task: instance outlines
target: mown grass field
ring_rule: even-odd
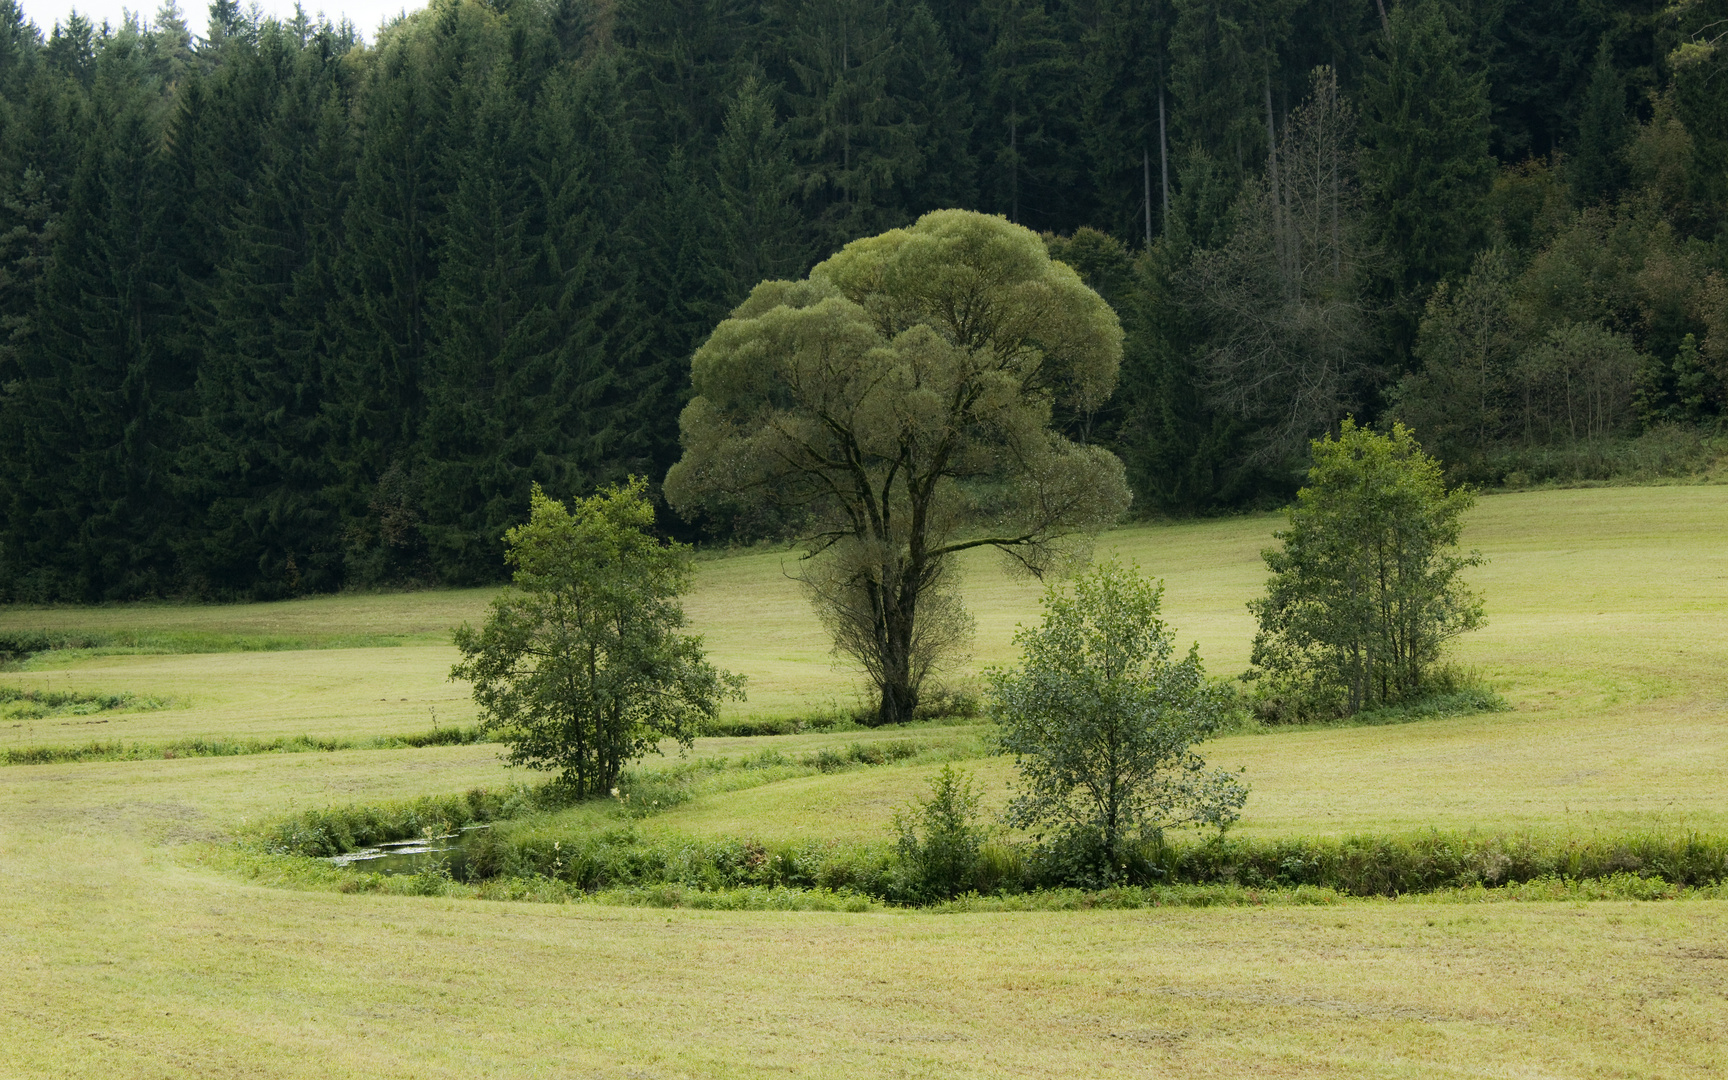
[[[221,854],[236,829],[297,810],[494,786],[516,779],[487,745],[0,768],[0,940],[13,974],[0,980],[0,1076],[1042,1077],[1046,1076],[1705,1077],[1728,1073],[1728,902],[1464,903],[1457,897],[1250,908],[997,914],[716,912],[358,895],[276,888],[237,876]],[[1455,650],[1508,697],[1513,711],[1383,726],[1233,735],[1207,747],[1212,763],[1246,766],[1254,791],[1240,828],[1251,836],[1297,836],[1446,829],[1577,834],[1728,828],[1728,487],[1667,487],[1538,492],[1483,498],[1467,536],[1491,561],[1470,576],[1487,600],[1490,624]],[[488,590],[321,598],[277,605],[0,609],[0,630],[99,630],[273,651],[155,652],[113,648],[46,656],[0,676],[0,686],[161,696],[170,708],[4,721],[0,746],[226,735],[381,735],[473,721],[462,686],[448,682],[448,626],[482,617]],[[775,551],[703,559],[688,610],[719,663],[752,677],[745,713],[789,716],[852,704],[851,676],[833,668],[817,625]],[[1279,519],[1263,516],[1119,530],[1101,544],[1167,581],[1166,615],[1219,674],[1244,667],[1253,626],[1243,606],[1264,580],[1258,556]],[[642,822],[644,831],[722,837],[882,839],[893,810],[924,789],[931,765],[885,765],[707,795]],[[1013,624],[1036,618],[1036,589],[979,558],[969,567],[968,598],[980,630],[970,669],[1011,661]],[[697,756],[798,752],[881,738],[972,746],[979,728],[927,726],[908,731],[700,740]],[[967,761],[999,802],[1009,771],[1001,759]]]

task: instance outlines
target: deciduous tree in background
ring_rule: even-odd
[[[1077,541],[1115,520],[1130,502],[1121,463],[1104,449],[1071,441],[1051,429],[1052,405],[1092,410],[1109,398],[1121,354],[1121,329],[1110,307],[1068,267],[1050,259],[1037,235],[994,216],[939,210],[904,229],[853,242],[798,282],[766,281],[717,328],[693,359],[694,399],[681,416],[684,457],[667,475],[665,495],[680,512],[768,505],[802,523],[806,581],[841,654],[860,662],[880,695],[877,723],[910,721],[926,675],[965,640],[970,627],[957,599],[954,555],[969,548],[996,547],[1015,565],[1039,574],[1073,554]]]
[[[1193,746],[1218,732],[1229,712],[1229,691],[1207,681],[1196,646],[1177,660],[1170,628],[1159,617],[1162,587],[1121,566],[1106,564],[1077,581],[1070,596],[1052,587],[1043,598],[1044,623],[1018,631],[1014,642],[1025,651],[1020,669],[990,671],[991,711],[1004,750],[1015,755],[1020,784],[1006,814],[1010,825],[1054,832],[1057,846],[1075,854],[1104,882],[1116,879],[1132,842],[1158,839],[1164,830],[1189,824],[1224,828],[1237,819],[1248,787],[1227,770],[1208,771]]]
[[[514,566],[514,587],[497,597],[481,630],[464,625],[454,639],[463,656],[450,677],[470,681],[484,724],[511,745],[510,763],[559,772],[578,798],[602,792],[615,783],[624,765],[670,738],[689,745],[701,720],[714,717],[723,698],[742,697],[743,678],[714,669],[705,659],[700,638],[677,632],[686,623],[678,598],[691,582],[690,549],[656,540],[645,481],[634,479],[576,503],[573,512],[535,487],[528,522],[505,533],[508,562]]]
[[[1263,553],[1272,574],[1266,596],[1248,605],[1258,620],[1251,677],[1268,677],[1276,691],[1287,692],[1298,714],[1349,715],[1367,708],[1415,699],[1432,688],[1432,675],[1445,642],[1482,624],[1483,606],[1458,577],[1460,571],[1482,563],[1479,553],[1457,553],[1463,514],[1474,502],[1468,489],[1445,490],[1440,464],[1422,451],[1412,432],[1401,424],[1381,435],[1346,418],[1336,439],[1328,435],[1310,444],[1314,463],[1289,515],[1289,528],[1275,534],[1283,546]]]
[[[1306,440],[1340,418],[1360,397],[1365,381],[1372,311],[1364,291],[1377,255],[1364,234],[1358,193],[1355,117],[1330,68],[1313,72],[1310,96],[1293,112],[1276,147],[1265,179],[1245,192],[1237,207],[1238,225],[1227,245],[1195,255],[1189,289],[1191,308],[1209,330],[1202,354],[1208,394],[1218,408],[1251,427],[1249,461],[1263,465],[1298,459]]]

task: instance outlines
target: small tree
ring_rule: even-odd
[[[1075,553],[1072,545],[1114,521],[1130,503],[1122,464],[1107,450],[1070,439],[1052,428],[1053,408],[1082,416],[1106,402],[1116,382],[1123,335],[1115,313],[1072,269],[1051,259],[1038,235],[997,217],[951,209],[927,214],[912,226],[852,242],[798,282],[764,281],[713,333],[692,358],[693,399],[680,417],[683,457],[666,475],[666,497],[679,511],[772,512],[799,528],[809,558],[803,577],[840,653],[859,662],[879,693],[878,724],[912,720],[925,676],[964,644],[971,626],[958,600],[956,553],[991,546],[1035,574]]]
[[[895,813],[894,826],[898,836],[897,849],[912,897],[923,900],[951,897],[973,885],[987,831],[975,822],[980,798],[970,775],[947,764],[931,779],[931,795]]]
[[[671,737],[688,747],[701,720],[715,716],[722,699],[742,696],[743,677],[720,672],[705,660],[700,638],[676,632],[686,622],[678,599],[691,583],[689,547],[662,543],[652,535],[653,515],[643,479],[636,478],[575,503],[573,512],[534,486],[529,521],[505,532],[506,559],[514,568],[514,586],[494,600],[484,626],[477,631],[465,624],[454,635],[463,657],[450,677],[470,681],[484,724],[510,744],[510,763],[558,772],[579,798],[603,792],[615,784],[624,765]]]
[[[1044,620],[1037,628],[1021,628],[1014,640],[1025,651],[1020,669],[989,671],[992,716],[998,725],[1001,748],[1014,754],[1020,782],[1007,810],[1007,822],[1018,827],[1055,830],[1060,840],[1075,844],[1106,882],[1127,862],[1127,847],[1136,840],[1159,839],[1165,829],[1193,824],[1223,829],[1237,819],[1248,789],[1235,774],[1208,770],[1193,746],[1219,731],[1228,714],[1230,693],[1206,680],[1196,645],[1182,659],[1174,659],[1173,633],[1159,617],[1162,588],[1117,565],[1103,565],[1077,581],[1070,597],[1050,587],[1043,598]]]
[[[1344,421],[1337,439],[1327,436],[1311,443],[1313,465],[1289,515],[1289,527],[1275,535],[1283,547],[1262,553],[1272,573],[1266,596],[1248,605],[1259,621],[1250,677],[1270,676],[1275,687],[1292,695],[1299,715],[1325,711],[1340,716],[1424,694],[1444,642],[1482,624],[1482,603],[1459,581],[1459,571],[1483,562],[1479,553],[1457,554],[1463,514],[1474,502],[1467,488],[1446,491],[1439,463],[1422,451],[1410,430],[1397,423],[1387,435]]]

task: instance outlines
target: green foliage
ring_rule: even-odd
[[[1268,687],[1250,697],[1248,703],[1251,714],[1264,725],[1260,731],[1318,722],[1322,726],[1374,726],[1405,723],[1432,718],[1509,711],[1511,704],[1484,681],[1449,667],[1444,667],[1427,675],[1425,693],[1414,699],[1362,710],[1347,717],[1322,716],[1315,721],[1312,696],[1299,686]]]
[[[1362,89],[1363,187],[1370,220],[1384,250],[1395,261],[1388,283],[1396,300],[1394,342],[1401,350],[1410,346],[1423,298],[1435,282],[1466,269],[1485,232],[1484,202],[1494,175],[1494,159],[1489,155],[1490,109],[1487,80],[1474,71],[1463,42],[1447,20],[1447,5],[1438,0],[1413,0],[1393,6],[1380,52],[1369,59]]]
[[[1146,837],[1121,849],[1119,869],[1105,893],[1074,891],[1100,888],[1096,876],[1050,855],[1049,849],[995,842],[963,846],[971,870],[959,884],[974,891],[948,910],[1024,910],[1258,902],[1333,902],[1342,897],[1430,897],[1437,900],[1659,899],[1728,884],[1728,838],[1689,833],[1579,835],[1430,832],[1322,838],[1257,839],[1220,836],[1188,843]],[[625,889],[615,902],[727,908],[735,890],[809,890],[895,902],[928,902],[941,894],[908,893],[911,872],[903,843],[878,845],[647,836],[633,826],[570,829],[544,813],[563,806],[567,791],[555,784],[534,789],[520,786],[375,806],[308,811],[248,830],[240,846],[261,856],[323,857],[376,844],[485,824],[466,833],[461,858],[395,879],[355,869],[318,875],[317,884],[349,891],[417,891],[498,899],[567,901]],[[936,818],[961,825],[965,778],[957,776],[956,799]],[[281,864],[276,869],[305,878],[310,868]],[[999,906],[980,902],[979,894],[1002,898]]]
[[[1421,451],[1412,432],[1398,423],[1385,435],[1346,420],[1337,436],[1315,440],[1308,482],[1289,511],[1289,527],[1276,534],[1283,546],[1263,552],[1271,576],[1265,597],[1248,605],[1258,621],[1250,678],[1265,678],[1269,694],[1290,696],[1295,704],[1284,715],[1315,717],[1348,716],[1366,709],[1415,700],[1431,690],[1431,675],[1446,641],[1481,624],[1483,607],[1458,578],[1459,572],[1483,562],[1479,554],[1459,555],[1455,550],[1472,494],[1463,488],[1446,491],[1439,463]]]
[[[613,787],[627,762],[655,749],[667,737],[689,746],[703,722],[713,719],[723,698],[742,696],[742,678],[717,671],[704,658],[699,638],[676,632],[686,623],[677,597],[688,587],[691,572],[688,548],[660,543],[652,534],[653,515],[641,480],[608,489],[568,509],[535,487],[529,522],[505,533],[507,559],[515,568],[515,588],[497,597],[481,630],[464,625],[454,639],[463,656],[450,676],[470,681],[486,727],[511,745],[511,763],[558,771],[580,799]]]
[[[1110,409],[1053,407],[1057,430],[1120,457],[1142,509],[1179,512],[1271,504],[1294,490],[1303,444],[1349,409],[1378,423],[1394,404],[1459,475],[1487,476],[1490,458],[1533,446],[1511,422],[1523,385],[1509,374],[1499,400],[1472,405],[1441,334],[1413,353],[1430,294],[1496,244],[1521,312],[1510,363],[1565,326],[1589,324],[1632,341],[1663,420],[1710,425],[1728,404],[1722,301],[1728,164],[1720,0],[1629,8],[1569,2],[1338,4],[1333,0],[937,0],[877,5],[841,0],[434,2],[364,42],[345,24],[253,14],[222,0],[198,47],[173,9],[104,30],[76,13],[39,29],[13,0],[0,0],[0,600],[285,597],[346,587],[497,582],[500,534],[521,521],[531,483],[562,499],[674,465],[693,352],[758,281],[794,278],[844,244],[944,208],[994,212],[1063,240],[1097,228],[1139,262],[1125,282],[1094,280],[1127,329],[1120,393]],[[1333,259],[1320,203],[1290,185],[1299,163],[1274,150],[1302,132],[1310,78],[1322,66],[1364,120],[1360,228]],[[1231,245],[1241,319],[1187,291]],[[795,533],[796,508],[661,525]],[[1268,344],[1267,361],[1220,372],[1221,342]],[[1673,372],[1685,335],[1693,334],[1703,375]]]
[[[1633,131],[1626,107],[1626,91],[1623,77],[1615,64],[1609,40],[1606,36],[1600,42],[1580,110],[1576,149],[1566,164],[1570,184],[1579,202],[1591,203],[1613,195],[1624,183],[1627,171],[1624,153]]]
[[[386,842],[441,834],[472,824],[482,824],[517,817],[534,810],[563,806],[569,793],[556,784],[533,788],[518,784],[500,789],[473,789],[463,794],[422,798],[383,805],[310,810],[251,829],[243,841],[263,851],[276,854],[327,857]]]
[[[1227,771],[1208,771],[1193,746],[1220,731],[1228,711],[1229,691],[1206,680],[1196,644],[1183,659],[1175,659],[1172,632],[1158,616],[1162,588],[1119,566],[1104,565],[1076,581],[1070,597],[1051,587],[1043,597],[1044,623],[1018,632],[1014,641],[1025,651],[1021,668],[989,672],[990,714],[998,725],[1001,749],[1014,755],[1020,781],[1006,816],[1011,825],[1051,832],[1057,857],[1106,882],[1119,878],[1127,849],[1141,840],[1157,840],[1165,830],[1191,824],[1223,830],[1238,818],[1248,787]]]
[[[1725,448],[1720,439],[1692,427],[1665,424],[1657,426],[1632,439],[1610,442],[1593,441],[1534,447],[1511,447],[1491,455],[1484,464],[1483,478],[1515,488],[1547,484],[1567,485],[1632,481],[1639,482],[1705,475],[1721,462]]]
[[[898,834],[897,851],[905,877],[908,897],[923,901],[948,898],[967,891],[993,891],[979,886],[981,855],[988,831],[976,822],[980,796],[969,773],[946,764],[930,781],[930,795],[895,813],[894,828]]]
[[[129,693],[99,694],[43,690],[22,690],[14,687],[0,686],[0,717],[33,719],[53,715],[91,715],[99,712],[125,710],[147,710],[167,707],[171,702],[158,698],[137,696]]]
[[[925,678],[955,657],[972,628],[956,597],[954,555],[969,548],[992,546],[1036,574],[1059,562],[1082,539],[1118,518],[1130,501],[1118,459],[1099,447],[1071,440],[1049,429],[1053,406],[1084,413],[1103,405],[1114,387],[1120,355],[1121,327],[1108,305],[1026,229],[977,213],[938,210],[911,226],[851,243],[799,282],[764,281],[693,357],[694,398],[681,416],[684,456],[667,475],[665,493],[685,513],[768,509],[796,516],[809,560],[802,576],[840,654],[861,665],[879,696],[878,724],[914,719]]]

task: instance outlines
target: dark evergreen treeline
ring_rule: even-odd
[[[689,353],[757,280],[797,274],[841,244],[948,205],[992,210],[1039,230],[1118,307],[1130,334],[1122,388],[1106,415],[1064,418],[1128,460],[1142,508],[1191,512],[1288,494],[1308,438],[1347,415],[1403,417],[1461,475],[1494,480],[1531,450],[1625,438],[1653,425],[1716,423],[1728,371],[1728,58],[1713,37],[1725,0],[804,0],[439,0],[363,45],[348,26],[252,19],[215,0],[208,41],[194,41],[171,5],[150,24],[97,28],[74,16],[45,35],[0,0],[0,599],[101,599],[178,593],[269,597],[362,583],[496,580],[504,528],[524,517],[532,481],[563,498],[634,472],[658,478],[674,459]]]

